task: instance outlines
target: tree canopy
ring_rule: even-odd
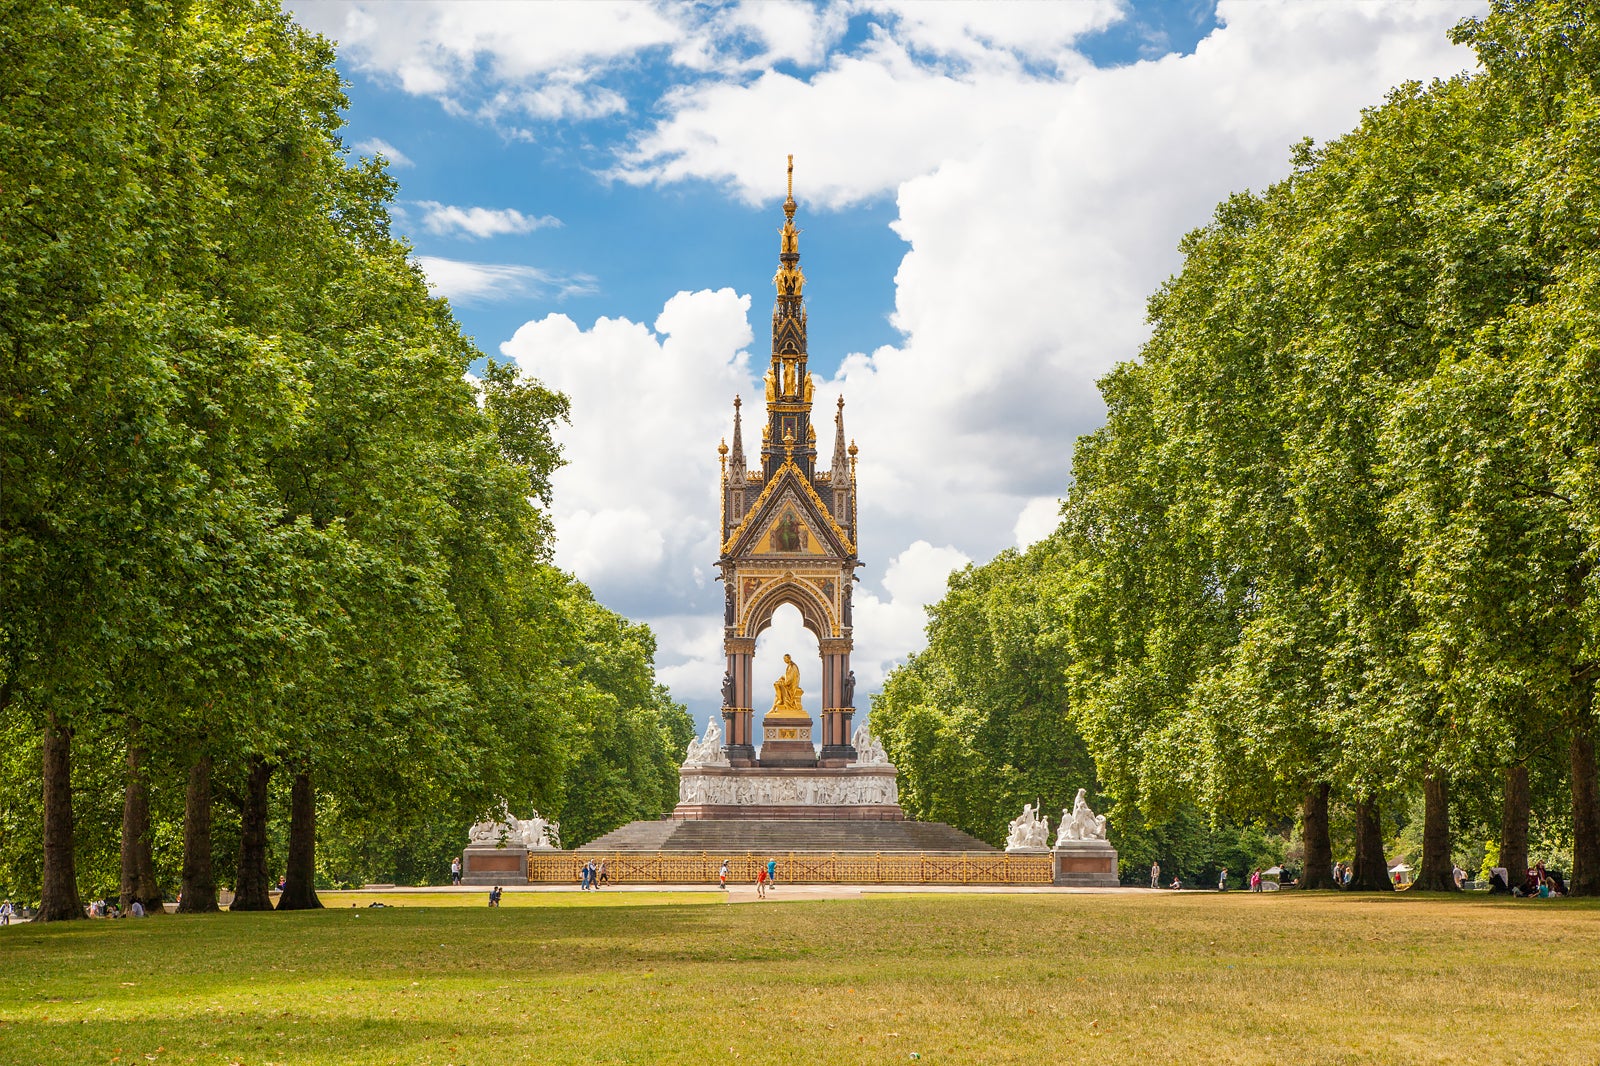
[[[1595,772],[1596,588],[1597,296],[1600,292],[1600,26],[1587,3],[1503,2],[1452,32],[1476,51],[1482,69],[1429,85],[1402,84],[1343,138],[1293,148],[1291,173],[1263,192],[1234,194],[1182,242],[1183,268],[1150,299],[1151,339],[1101,382],[1108,422],[1076,446],[1061,528],[1044,544],[959,576],[932,616],[930,649],[893,676],[875,710],[913,798],[929,792],[930,737],[968,738],[1049,707],[1065,750],[1092,753],[1098,786],[1131,836],[1141,826],[1179,825],[1202,809],[1213,823],[1283,824],[1298,810],[1307,884],[1328,884],[1330,816],[1352,831],[1356,886],[1388,887],[1384,839],[1420,797],[1423,883],[1449,888],[1451,863],[1474,849],[1451,844],[1451,809],[1459,829],[1501,834],[1501,858],[1521,879],[1531,806],[1577,892],[1600,893],[1600,821]],[[1036,652],[1028,663],[980,639],[943,640],[948,621],[988,581],[1012,585],[988,629],[1026,632]],[[1046,752],[1027,763],[991,764],[1004,789],[1025,794]],[[981,826],[993,837],[999,813],[984,813]],[[1552,789],[1569,797],[1559,819]]]
[[[214,858],[237,870],[235,906],[266,906],[269,871],[288,877],[280,906],[316,906],[315,885],[345,879],[441,879],[467,825],[498,796],[569,819],[569,841],[671,806],[664,775],[691,731],[687,716],[651,679],[652,637],[608,611],[550,562],[549,491],[566,399],[483,358],[427,284],[388,220],[395,184],[378,161],[350,157],[339,137],[346,105],[331,46],[270,4],[187,2],[163,5],[8,4],[0,28],[0,604],[0,713],[18,742],[0,764],[0,884],[55,919],[82,915],[79,889],[154,902],[183,883],[186,909],[215,907]]]

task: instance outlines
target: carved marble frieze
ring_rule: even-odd
[[[685,768],[680,774],[680,803],[699,805],[766,806],[841,806],[894,805],[898,803],[897,783],[893,767],[882,773],[839,775],[816,774],[762,774],[718,775],[697,773]]]

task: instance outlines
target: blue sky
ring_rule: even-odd
[[[853,0],[708,3],[293,2],[294,17],[337,41],[350,99],[348,142],[360,153],[385,152],[400,185],[395,223],[477,344],[570,395],[575,417],[560,435],[570,464],[555,479],[556,555],[608,604],[656,629],[659,677],[702,718],[714,706],[721,672],[715,446],[730,430],[732,395],[753,396],[764,365],[786,153],[793,153],[819,409],[845,395],[847,431],[860,442],[862,585],[857,597],[855,665],[863,695],[923,640],[924,606],[938,599],[950,570],[1036,540],[1054,525],[1075,439],[1104,417],[1094,381],[1143,343],[1145,298],[1179,265],[1177,242],[1229,194],[1283,177],[1295,141],[1338,137],[1399,81],[1455,75],[1473,62],[1445,34],[1478,0],[984,3]],[[774,675],[786,649],[805,665],[816,646],[794,618],[780,619],[758,649],[757,676]]]
[[[559,311],[584,322],[605,315],[649,321],[675,291],[757,286],[771,274],[775,258],[774,205],[783,197],[784,158],[771,159],[767,203],[754,205],[731,196],[715,181],[640,188],[604,176],[674,81],[664,45],[597,79],[628,99],[628,111],[587,122],[556,122],[517,136],[491,123],[463,119],[436,99],[407,92],[396,77],[344,56],[340,64],[349,97],[347,143],[370,150],[378,143],[390,146],[401,187],[398,226],[422,255],[537,270],[550,278],[506,279],[500,292],[455,300],[457,317],[489,353],[525,321]],[[889,226],[896,216],[893,190],[828,211],[808,204],[805,218],[811,351],[816,372],[832,375],[846,351],[870,351],[901,336],[889,321],[895,298],[894,275],[907,245]],[[1078,40],[1078,50],[1098,67],[1124,65],[1170,53],[1185,53],[1215,27],[1215,3],[1178,0],[1131,5],[1125,16]],[[427,203],[487,206],[560,221],[525,233],[475,236],[458,227],[441,233],[425,224]],[[852,11],[837,50],[857,49],[883,20],[882,12]],[[773,67],[798,78],[817,68],[787,61]],[[800,197],[804,200],[807,159],[797,161]]]

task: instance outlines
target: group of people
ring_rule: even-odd
[[[113,901],[109,902],[102,898],[92,901],[88,906],[87,911],[89,918],[119,918],[128,917],[141,918],[146,917],[145,909],[140,901],[134,899],[126,913],[121,909],[117,902]]]
[[[610,879],[606,861],[602,860],[597,863],[592,859],[586,861],[581,871],[581,889],[586,891],[592,889],[598,891],[602,883],[609,883]]]
[[[1519,898],[1547,898],[1565,896],[1568,891],[1563,875],[1558,871],[1547,870],[1542,861],[1527,869],[1521,883],[1513,885],[1506,869],[1502,867],[1494,867],[1490,876],[1490,894],[1509,894]]]
[[[1150,871],[1150,888],[1155,889],[1166,888],[1172,890],[1180,890],[1183,886],[1181,880],[1178,876],[1174,876],[1168,884],[1163,885],[1160,863],[1157,861],[1152,863]],[[1216,887],[1218,891],[1224,892],[1228,891],[1228,870],[1225,865],[1220,870]],[[1258,869],[1251,874],[1250,887],[1252,891],[1261,891],[1261,871]]]
[[[491,889],[488,899],[488,906],[492,908],[499,908],[503,892],[502,886],[496,885]]]
[[[775,859],[768,859],[764,865],[758,865],[755,882],[758,898],[766,898],[767,892],[775,887],[777,868],[777,863]],[[722,890],[727,891],[727,882],[730,875],[730,865],[728,860],[723,860],[718,871],[718,880],[719,886]]]

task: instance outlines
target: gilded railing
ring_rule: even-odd
[[[604,862],[609,882],[623,884],[715,884],[722,861],[729,862],[729,883],[753,883],[759,867],[776,858],[779,883],[894,884],[1051,884],[1053,879],[1052,856],[977,852],[941,853],[755,853],[730,854],[677,852],[564,852],[552,854],[529,853],[529,883],[579,883],[583,866],[587,861]]]

